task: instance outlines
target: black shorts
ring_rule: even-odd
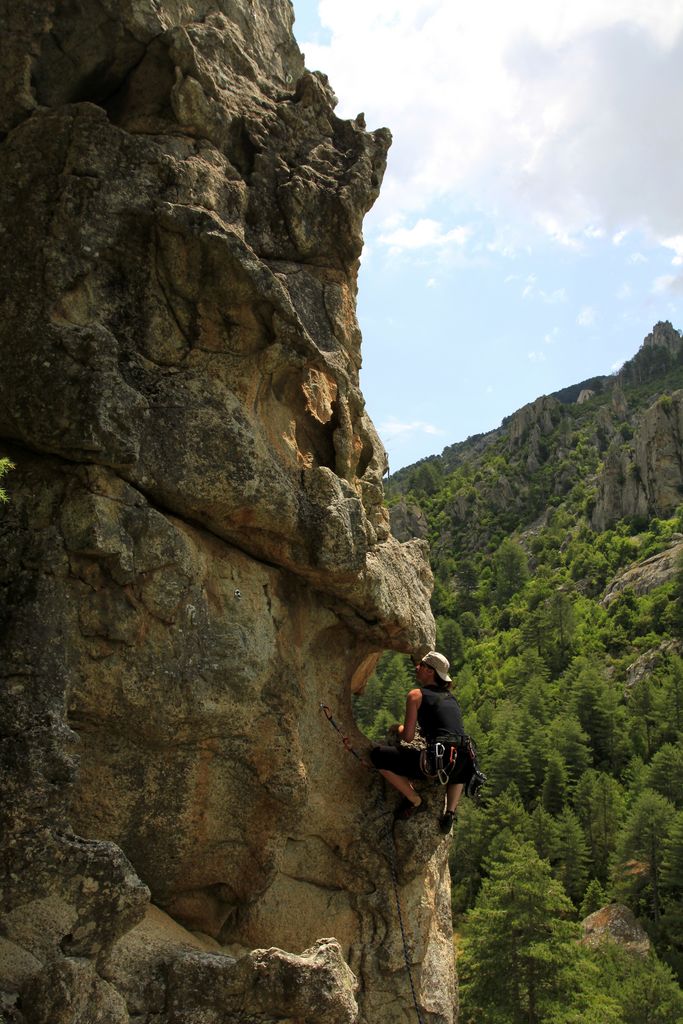
[[[390,771],[397,775],[412,779],[427,778],[421,770],[420,766],[422,751],[414,748],[382,745],[373,748],[370,753],[370,759],[376,768]],[[466,785],[473,773],[474,769],[468,746],[458,746],[456,752],[455,761],[449,773],[448,784],[461,783]]]
[[[420,769],[421,750],[408,747],[401,747],[382,745],[373,748],[370,753],[370,759],[376,768],[390,771],[398,775],[411,779],[418,779],[424,777]]]

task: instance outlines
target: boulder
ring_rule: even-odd
[[[666,549],[640,562],[628,567],[608,584],[601,602],[604,607],[609,606],[621,592],[630,589],[639,595],[643,595],[675,578],[683,557],[683,540],[679,534]]]
[[[629,908],[620,904],[611,904],[589,915],[582,923],[584,935],[581,943],[592,948],[606,942],[614,942],[630,952],[645,957],[651,948],[651,943],[646,933]]]

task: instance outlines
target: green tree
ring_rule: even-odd
[[[625,804],[625,796],[622,788],[616,780],[608,774],[590,769],[583,774],[576,787],[574,794],[574,806],[587,838],[594,875],[604,884],[607,880],[610,860],[615,849],[619,832],[623,819]]]
[[[563,807],[567,790],[567,774],[562,757],[554,750],[550,755],[546,769],[542,793],[542,803],[545,810],[557,816]]]
[[[437,649],[446,656],[451,665],[451,672],[458,669],[464,661],[464,635],[461,627],[454,619],[442,616],[436,618]]]
[[[377,674],[373,673],[368,680],[362,693],[354,698],[354,717],[361,730],[366,731],[371,727],[378,712],[382,705],[384,691],[382,683]]]
[[[679,811],[671,823],[665,845],[663,860],[662,884],[664,908],[663,925],[659,937],[665,958],[678,973],[679,978],[683,978],[683,811]]]
[[[683,994],[670,969],[653,954],[646,957],[640,957],[614,943],[605,943],[595,948],[590,955],[600,972],[601,983],[608,997],[619,1005],[624,1024],[679,1024],[683,1017]]]
[[[368,737],[375,742],[382,742],[386,737],[387,732],[390,726],[395,723],[395,717],[388,710],[381,708],[377,714],[372,724],[367,732]]]
[[[683,745],[667,743],[663,745],[654,756],[649,766],[647,777],[649,787],[657,791],[671,801],[679,811],[683,806]]]
[[[496,730],[491,738],[491,751],[487,760],[488,789],[492,796],[500,794],[512,783],[516,785],[523,796],[528,796],[531,791],[533,777],[527,748],[521,739],[516,727],[510,721],[510,728],[505,730]]]
[[[609,685],[597,667],[585,661],[580,669],[574,682],[572,694],[575,711],[583,730],[588,734],[593,751],[596,765],[616,769],[623,754],[623,712],[619,709],[617,694]]]
[[[636,913],[646,913],[658,926],[662,910],[662,869],[667,840],[675,812],[673,805],[664,797],[652,790],[644,789],[634,803],[619,840],[616,857],[615,886],[617,893],[624,896]]]
[[[599,880],[594,878],[590,882],[584,894],[579,911],[580,918],[584,919],[593,913],[605,906],[609,901],[606,893]]]
[[[581,927],[567,919],[573,908],[560,883],[551,877],[549,863],[539,858],[532,843],[513,843],[492,867],[490,877],[484,880],[475,908],[466,915],[466,935],[458,964],[463,1021],[485,1021],[497,1024],[539,1024],[579,1021],[591,1003],[593,994],[589,985],[589,973],[584,968],[585,956],[578,942]],[[602,1020],[616,1023],[618,1019],[613,1004],[604,1004]]]
[[[513,783],[488,803],[486,821],[487,857],[494,861],[499,859],[501,852],[514,842],[531,839],[531,827],[529,817],[523,805],[519,790]]]
[[[518,543],[506,538],[495,553],[494,560],[495,597],[499,606],[506,604],[509,599],[523,587],[529,576],[528,561],[524,550]]]
[[[662,676],[662,717],[668,728],[664,727],[665,734],[673,738],[683,733],[683,658],[673,655],[670,660],[668,671]],[[681,614],[681,631],[683,634],[683,585],[682,583],[680,600]]]
[[[657,695],[655,686],[650,676],[646,676],[635,685],[630,694],[628,710],[632,720],[631,733],[632,748],[642,755],[649,762],[655,748],[657,730],[656,726],[658,717]]]
[[[563,885],[571,900],[578,906],[585,892],[587,880],[587,866],[589,859],[588,846],[585,835],[578,818],[571,808],[565,807],[557,820],[557,836],[555,854],[553,858],[553,874]]]
[[[582,774],[592,764],[592,758],[589,738],[588,734],[584,731],[578,718],[572,711],[566,710],[551,723],[549,731],[549,737],[550,747],[558,752],[562,759],[566,769],[570,786],[574,786]]]
[[[472,906],[480,888],[483,870],[482,866],[490,841],[489,829],[486,810],[469,800],[463,800],[459,806],[457,827],[453,831],[453,835],[449,852],[449,864],[452,882],[452,908],[454,913],[460,913]]]
[[[543,647],[546,653],[546,659],[553,672],[557,673],[566,668],[573,650],[573,644],[576,627],[572,598],[565,590],[557,589],[546,602],[546,618],[547,630],[545,634]]]
[[[392,717],[394,722],[403,722],[405,711],[407,694],[414,684],[414,681],[409,678],[403,665],[401,665],[402,671],[396,674],[394,678],[390,681],[384,692],[382,700],[382,708],[388,712]]]
[[[544,809],[542,804],[538,803],[530,816],[530,836],[541,859],[550,859],[557,847],[558,842],[557,825],[556,819]]]
[[[664,886],[670,893],[679,897],[683,894],[683,811],[679,811],[675,816],[669,827],[668,834],[665,844],[663,863],[663,874],[662,881]]]

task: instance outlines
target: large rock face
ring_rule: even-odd
[[[413,1012],[391,886],[391,857],[378,779],[346,754],[318,708],[322,700],[351,728],[350,691],[362,686],[383,648],[420,652],[434,643],[426,546],[392,538],[380,488],[386,460],[357,385],[361,353],[354,301],[363,216],[379,193],[389,136],[337,118],[325,77],[306,72],[292,35],[289,0],[54,1],[39,6],[17,1],[3,13],[0,164],[4,266],[2,279],[0,433],[15,464],[1,521],[3,915],[0,942],[0,996],[7,1019],[16,1022],[144,1021],[204,1024],[252,1019],[401,1024]],[[410,925],[413,971],[425,1021],[446,1024],[454,1017],[447,845],[424,815],[398,837],[398,878]]]
[[[632,445],[615,444],[607,453],[603,468],[598,478],[598,492],[592,520],[595,529],[602,531],[623,517],[670,516],[681,502],[683,494],[683,389],[661,398],[646,410],[638,420]]]

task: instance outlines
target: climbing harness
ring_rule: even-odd
[[[417,1018],[419,1024],[424,1024],[417,999],[410,963],[410,959],[407,936],[404,924],[399,892],[398,873],[396,862],[396,853],[393,833],[387,823],[384,823],[380,832],[386,836],[389,853],[388,858],[394,891],[398,918],[402,939],[404,958]],[[340,735],[344,748],[354,756],[362,765],[370,770],[376,771],[374,766],[355,751],[351,745],[349,737],[345,734],[335,720],[331,710],[324,702],[320,702],[320,709],[333,727]],[[384,803],[383,795],[378,801]]]

